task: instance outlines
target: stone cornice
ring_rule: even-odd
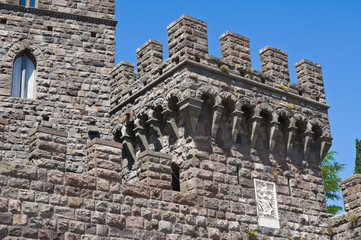
[[[147,91],[164,80],[172,74],[182,68],[188,66],[192,66],[198,68],[224,76],[235,80],[241,82],[248,84],[251,86],[255,86],[260,88],[266,90],[283,95],[306,102],[310,104],[315,105],[322,108],[329,109],[330,105],[323,103],[295,94],[291,92],[287,92],[285,91],[263,83],[257,82],[253,80],[234,74],[225,72],[217,68],[207,65],[203,64],[187,59],[183,60],[183,61],[171,68],[166,72],[140,90],[136,92],[131,96],[119,104],[109,111],[110,116],[119,110],[128,103],[133,101]]]
[[[0,3],[0,9],[4,9],[14,11],[28,13],[30,13],[38,15],[46,16],[58,18],[70,19],[80,21],[92,23],[101,24],[112,26],[116,26],[117,25],[117,21],[115,20],[85,16],[76,14],[60,12],[35,8],[28,8],[18,5],[8,4],[4,3]]]

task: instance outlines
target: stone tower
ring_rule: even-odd
[[[66,170],[76,172],[83,172],[86,167],[85,162],[85,150],[84,145],[90,137],[96,136],[106,138],[109,131],[109,120],[107,116],[109,105],[110,79],[109,74],[114,66],[115,56],[115,29],[116,23],[114,13],[115,3],[111,0],[106,0],[95,3],[85,0],[72,1],[48,0],[32,0],[28,1],[10,0],[0,0],[0,40],[1,44],[0,51],[0,117],[4,119],[5,126],[2,161],[9,161],[23,164],[29,161],[29,135],[31,131],[39,126],[56,129],[68,135],[66,152],[67,158],[65,166]],[[23,54],[33,58],[35,83],[32,90],[34,94],[33,99],[19,98],[11,98],[12,79],[14,74],[14,61]],[[21,2],[30,3],[34,2],[36,7],[23,7]]]
[[[228,31],[220,37],[222,59],[208,54],[207,23],[184,15],[168,26],[168,59],[163,61],[163,43],[151,39],[137,50],[137,73],[132,63],[122,62],[114,68],[114,42],[115,36],[114,1],[0,0],[0,148],[0,239],[7,239],[190,239],[252,239],[252,231],[258,232],[258,239],[300,239],[326,239],[327,213],[320,163],[331,145],[331,139],[321,66],[308,60],[302,60],[296,64],[298,84],[290,82],[286,52],[268,46],[260,51],[262,72],[252,69],[249,38]]]
[[[160,231],[166,233],[169,239],[182,239],[188,236],[215,239],[241,239],[249,229],[280,239],[293,238],[320,239],[324,237],[327,225],[326,205],[320,164],[331,145],[331,140],[326,101],[324,91],[321,65],[303,59],[296,64],[298,84],[290,82],[287,53],[278,49],[268,46],[260,51],[262,73],[251,68],[250,40],[246,37],[228,31],[220,37],[222,59],[208,54],[207,24],[197,19],[184,15],[167,27],[169,60],[163,61],[161,42],[150,40],[137,50],[137,61],[138,79],[131,63],[121,62],[112,73],[111,103],[112,131],[115,140],[123,144],[123,167],[122,172],[123,184],[149,187],[151,196],[163,189],[161,198],[172,203],[165,210],[177,215],[173,218],[163,218],[158,222]],[[185,195],[191,208],[187,213],[172,207]],[[179,210],[186,220],[176,218]]]

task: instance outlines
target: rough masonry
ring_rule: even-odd
[[[321,65],[304,59],[295,64],[298,84],[290,82],[287,52],[268,46],[260,51],[262,71],[253,70],[250,52],[250,38],[228,31],[220,37],[221,58],[210,55],[208,49],[207,24],[200,20],[184,15],[168,26],[168,59],[163,61],[163,43],[152,39],[136,50],[137,58],[137,72],[133,63],[123,62],[114,67],[115,39],[114,1],[78,1],[39,0],[36,8],[27,8],[19,5],[19,1],[0,0],[0,239],[93,239],[106,240],[129,239],[314,239],[356,239],[358,222],[348,225],[345,221],[349,213],[331,218],[329,224],[320,165],[332,142],[322,75]],[[10,97],[14,59],[22,53],[31,54],[36,61],[35,100]],[[350,192],[346,187],[347,211],[358,209],[356,191]],[[343,184],[360,187],[356,176]]]

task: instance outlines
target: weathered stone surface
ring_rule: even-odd
[[[245,239],[247,230],[254,229],[261,237],[265,234],[274,239],[299,238],[322,239],[327,228],[326,204],[320,169],[322,156],[331,144],[331,139],[323,85],[321,66],[306,60],[296,64],[299,85],[289,81],[287,53],[270,46],[261,51],[262,73],[251,68],[250,39],[229,31],[220,37],[222,59],[208,54],[207,24],[200,20],[184,15],[168,26],[168,47],[170,59],[163,61],[162,44],[152,39],[137,50],[138,77],[132,63],[122,62],[114,68],[114,1],[39,1],[38,9],[19,7],[19,1],[0,0],[1,21],[0,37],[3,44],[0,51],[0,238],[41,239],[111,239]],[[23,53],[28,54],[36,63],[35,99],[10,98],[14,58]],[[275,214],[275,201],[270,205],[271,213],[257,207],[267,203],[267,198],[254,189],[254,179],[275,183],[280,229],[259,227],[259,214]],[[359,221],[349,223],[348,214],[331,219],[337,239],[358,238]],[[347,208],[359,213],[360,186],[357,178],[343,185]]]

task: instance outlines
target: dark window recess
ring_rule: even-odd
[[[180,170],[177,164],[173,163],[172,164],[171,168],[172,174],[172,190],[176,191],[180,191],[180,182],[179,178],[180,174]]]
[[[0,19],[0,24],[5,25],[6,25],[7,21],[7,19]]]
[[[42,116],[44,122],[45,121],[49,121],[49,116],[44,116],[46,115]]]
[[[100,133],[98,132],[89,132],[88,135],[89,135],[89,139],[92,140],[96,138],[100,138]]]
[[[240,178],[239,173],[239,166],[236,167],[237,174],[236,172],[237,178],[237,182],[239,186],[240,183],[239,176]]]
[[[99,130],[95,125],[95,121],[93,121],[89,123],[88,127],[88,131],[89,139],[91,140],[95,138],[100,138],[100,135]]]
[[[95,37],[94,38],[97,36],[96,32],[91,32],[91,37]]]
[[[47,31],[53,31],[53,27],[51,26],[47,26]]]
[[[303,94],[301,90],[299,90],[299,95],[302,96]]]

